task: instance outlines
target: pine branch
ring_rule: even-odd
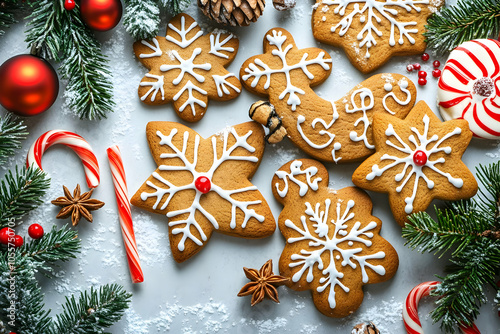
[[[59,229],[54,226],[51,231],[47,233],[40,239],[32,241],[23,245],[18,251],[22,256],[31,259],[33,262],[40,263],[43,269],[50,271],[52,269],[45,264],[50,263],[52,264],[58,261],[67,261],[72,258],[76,258],[76,255],[80,252],[81,242],[76,231],[70,229],[66,225]]]
[[[187,9],[191,2],[191,0],[158,0],[158,1],[162,7],[166,8],[169,13],[173,15],[179,14]]]
[[[158,35],[160,19],[160,11],[157,2],[154,0],[125,0],[126,7],[125,8],[125,13],[123,19],[123,23],[128,33],[136,40],[150,39]]]
[[[33,166],[27,169],[24,165],[21,169],[16,166],[15,173],[9,171],[0,182],[0,228],[6,227],[10,219],[18,219],[37,207],[43,202],[42,199],[50,185],[50,180],[43,171]]]
[[[427,38],[428,47],[443,53],[451,51],[456,47],[464,42],[475,39],[493,37],[497,38],[500,32],[500,2],[495,0],[460,0],[456,6],[444,8],[438,15],[433,15],[428,21],[427,30],[424,34]]]
[[[59,53],[62,45],[61,24],[62,17],[68,14],[61,11],[61,6],[57,5],[59,1],[49,0],[43,0],[39,1],[33,1],[29,3],[33,10],[31,14],[27,18],[29,21],[28,26],[29,30],[26,33],[26,41],[30,47],[34,48],[41,57],[54,60],[59,60]]]
[[[4,164],[9,156],[11,156],[15,154],[17,150],[21,148],[21,140],[25,139],[28,133],[26,131],[26,127],[23,122],[23,121],[15,119],[12,114],[8,113],[4,117],[0,117],[0,165]]]
[[[493,227],[500,231],[500,162],[497,162],[486,167],[481,165],[477,169],[477,177],[482,186],[479,191],[479,195],[482,205],[481,209],[490,215],[490,218],[493,222]]]
[[[13,24],[17,22],[15,16],[16,12],[23,8],[23,4],[21,1],[11,0],[4,0],[0,2],[0,36],[3,36],[5,33],[5,29],[9,28]]]
[[[39,334],[46,333],[49,328],[52,324],[52,320],[49,316],[50,311],[44,311],[44,296],[36,280],[35,275],[37,265],[25,257],[20,256],[17,251],[11,268],[7,259],[9,253],[5,252],[0,258],[0,320],[11,330],[18,333],[35,333]],[[15,325],[11,327],[13,318],[9,318],[11,308],[11,301],[14,301],[15,311]]]
[[[439,277],[442,281],[431,294],[440,297],[436,303],[437,307],[431,313],[434,322],[441,321],[441,329],[448,333],[456,333],[456,328],[457,324],[462,323],[470,326],[479,313],[479,308],[486,302],[486,298],[484,294],[483,286],[487,284],[495,284],[494,278],[500,271],[500,242],[491,242],[488,240],[483,240],[477,243],[469,245],[460,255],[455,257],[451,261],[453,264],[446,269],[450,273],[445,277]]]
[[[93,288],[88,292],[81,293],[78,302],[74,296],[66,298],[66,302],[63,306],[63,313],[57,316],[56,324],[52,333],[63,333],[67,334],[78,333],[103,333],[103,329],[110,327],[114,323],[120,320],[124,312],[129,306],[131,294],[127,293],[121,286],[114,284],[100,287],[99,292]]]

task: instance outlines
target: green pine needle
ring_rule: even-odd
[[[66,302],[63,306],[63,313],[57,316],[54,333],[76,334],[85,333],[103,333],[102,329],[108,328],[116,322],[120,320],[124,312],[129,306],[131,295],[124,290],[121,286],[114,284],[102,286],[99,290],[91,288],[90,292],[81,293],[78,301],[73,296],[66,298]]]
[[[495,0],[461,0],[454,6],[445,8],[438,14],[431,17],[428,21],[427,30],[424,34],[427,38],[428,47],[443,53],[451,51],[459,45],[469,40],[494,37],[497,38],[500,32],[500,2]]]
[[[21,140],[25,139],[27,135],[26,127],[22,121],[17,119],[12,116],[12,114],[8,113],[4,117],[0,117],[0,165],[4,164],[9,156],[13,156],[21,147]]]
[[[3,36],[5,34],[5,30],[9,28],[13,24],[17,22],[15,15],[23,6],[22,2],[14,0],[5,0],[0,3],[0,36]]]
[[[33,166],[27,168],[24,166],[19,169],[16,165],[15,173],[9,171],[0,182],[0,228],[6,227],[10,219],[18,219],[37,207],[43,202],[42,198],[45,194],[50,184],[50,180],[43,171]]]
[[[125,13],[123,17],[123,23],[128,33],[136,40],[150,39],[158,35],[160,19],[160,10],[156,0],[125,0]]]
[[[167,11],[173,15],[179,14],[187,9],[191,2],[191,0],[158,0],[161,6],[162,6],[167,9]]]

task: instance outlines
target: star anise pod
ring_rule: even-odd
[[[90,212],[98,209],[105,205],[105,203],[96,199],[92,199],[90,198],[93,192],[93,189],[85,193],[81,194],[80,186],[78,183],[72,195],[66,186],[63,186],[65,196],[57,198],[57,199],[50,202],[53,204],[62,207],[56,218],[61,219],[68,218],[71,214],[71,218],[73,226],[78,225],[79,220],[83,217],[90,222],[94,221]]]
[[[278,293],[276,287],[285,284],[289,281],[289,278],[273,274],[272,269],[272,260],[268,260],[261,268],[258,272],[256,269],[251,269],[244,267],[243,269],[247,278],[252,281],[248,283],[239,291],[238,296],[240,297],[252,294],[251,305],[252,306],[262,301],[266,296],[275,302],[279,304]]]

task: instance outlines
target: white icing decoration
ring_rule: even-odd
[[[286,241],[290,244],[303,241],[307,241],[314,250],[301,249],[300,254],[293,254],[290,259],[294,261],[289,264],[290,268],[301,267],[292,277],[292,282],[298,282],[307,270],[306,280],[310,283],[315,279],[313,272],[316,266],[322,275],[318,282],[323,285],[317,286],[317,292],[322,292],[329,288],[328,300],[330,308],[334,309],[336,305],[335,289],[337,285],[347,293],[351,290],[341,282],[344,274],[336,268],[349,266],[354,269],[360,266],[363,283],[368,283],[369,279],[366,269],[368,267],[379,275],[385,275],[386,271],[382,265],[372,265],[368,260],[385,258],[385,253],[381,251],[373,254],[363,255],[357,255],[363,251],[363,247],[354,247],[354,243],[361,244],[369,248],[372,244],[371,239],[375,236],[371,231],[377,227],[377,223],[373,221],[361,228],[361,222],[355,222],[349,232],[347,223],[353,220],[355,215],[351,210],[355,205],[354,200],[348,200],[343,213],[340,202],[336,206],[336,218],[329,220],[331,200],[326,198],[324,211],[321,207],[321,203],[317,203],[314,208],[310,203],[306,202],[305,216],[301,216],[302,227],[296,225],[290,220],[286,220],[285,226],[300,234],[300,237],[290,238]],[[314,231],[310,231],[307,222],[307,218],[313,223]],[[330,260],[326,266],[323,260],[325,252]],[[333,236],[329,230],[334,229]],[[336,263],[341,259],[340,266]]]
[[[285,89],[279,94],[279,99],[282,100],[288,95],[287,104],[291,106],[291,110],[295,111],[297,106],[302,103],[298,94],[302,95],[306,94],[303,90],[293,85],[291,81],[291,71],[299,69],[311,80],[315,78],[309,71],[307,67],[314,64],[319,65],[326,70],[330,69],[328,63],[332,63],[331,59],[325,59],[325,52],[321,52],[316,58],[307,60],[309,54],[305,53],[299,63],[291,65],[287,64],[286,56],[293,47],[292,43],[283,48],[283,45],[287,38],[282,32],[273,30],[272,35],[267,35],[266,37],[270,45],[274,45],[276,49],[272,50],[272,54],[279,57],[282,63],[282,68],[276,69],[271,68],[260,59],[255,59],[254,63],[250,63],[249,67],[244,70],[246,74],[242,76],[243,80],[247,80],[253,77],[255,78],[251,83],[251,87],[256,87],[262,77],[267,77],[266,81],[264,85],[264,89],[269,89],[271,81],[271,75],[277,73],[282,73],[285,75],[287,84]]]
[[[275,184],[277,192],[280,197],[284,198],[288,193],[288,179],[293,182],[299,186],[299,194],[302,198],[306,194],[310,187],[314,191],[318,191],[318,183],[322,180],[320,177],[316,177],[313,181],[312,177],[316,175],[319,170],[314,166],[309,167],[305,169],[301,169],[303,162],[298,160],[296,160],[291,163],[290,168],[290,173],[281,170],[276,172],[275,175],[284,181],[284,187],[281,191],[279,188],[279,183]],[[306,183],[302,182],[295,177],[301,175],[306,175]]]
[[[164,78],[163,76],[159,76],[147,73],[145,76],[149,78],[153,78],[158,80],[155,82],[142,82],[141,81],[140,86],[151,86],[151,88],[141,97],[141,101],[144,101],[151,93],[151,101],[155,101],[158,91],[160,91],[162,96],[162,100],[166,99],[165,98],[164,93],[165,95],[164,86]]]
[[[182,28],[178,29],[171,23],[168,24],[168,27],[178,34],[181,39],[179,40],[169,35],[167,35],[165,39],[177,45],[182,48],[186,48],[192,44],[196,39],[197,39],[204,34],[200,29],[192,38],[188,39],[187,38],[188,33],[193,29],[199,25],[195,22],[192,23],[189,28],[185,29],[185,18],[183,15],[181,18],[181,27]]]
[[[194,96],[193,91],[196,91],[203,95],[207,95],[207,92],[194,84],[189,80],[183,88],[174,96],[173,100],[176,101],[180,98],[185,91],[189,92],[188,93],[188,98],[184,104],[179,108],[179,112],[183,112],[188,105],[191,107],[193,116],[197,115],[196,114],[195,109],[195,104],[197,104],[204,108],[206,107],[206,103],[199,99]]]
[[[349,136],[351,141],[356,142],[362,141],[366,147],[370,149],[375,149],[374,145],[373,145],[368,142],[367,133],[369,127],[371,123],[368,117],[366,112],[374,107],[374,99],[373,94],[371,90],[367,88],[361,88],[361,89],[354,91],[351,97],[351,103],[353,107],[351,110],[346,103],[345,110],[347,114],[352,114],[361,111],[363,115],[355,121],[354,126],[357,127],[361,123],[363,123],[363,133],[359,136],[356,131],[351,131]],[[355,98],[358,93],[361,101],[361,107],[356,104]],[[368,104],[365,103],[367,98],[369,100]]]
[[[152,40],[154,44],[154,46],[145,40],[142,40],[141,43],[146,46],[153,50],[155,52],[148,54],[140,54],[139,57],[142,58],[160,57],[162,55],[162,51],[156,38],[153,38]]]
[[[221,33],[219,32],[220,33],[210,35],[210,40],[211,48],[209,52],[210,53],[222,58],[229,59],[229,56],[225,54],[220,52],[221,51],[232,52],[230,53],[234,52],[234,48],[230,47],[224,47],[225,44],[231,40],[234,36],[231,34],[225,39],[221,42],[220,39]]]
[[[232,77],[236,77],[236,75],[232,73],[227,74],[223,76],[217,75],[212,75],[212,77],[215,83],[217,90],[218,96],[223,98],[224,94],[229,95],[230,93],[229,89],[226,87],[229,87],[236,91],[237,93],[241,92],[239,88],[235,86],[228,81],[227,82],[227,78]]]
[[[174,235],[183,234],[178,246],[179,251],[183,251],[185,247],[185,241],[189,239],[201,247],[207,238],[196,218],[196,212],[200,213],[212,224],[215,229],[219,229],[219,224],[211,214],[205,210],[200,202],[203,194],[196,189],[195,180],[202,175],[212,181],[210,192],[215,192],[222,198],[231,203],[231,220],[230,225],[232,229],[236,228],[236,209],[242,210],[244,217],[241,227],[245,228],[249,220],[253,218],[260,222],[264,222],[264,216],[257,214],[254,209],[248,209],[249,206],[261,204],[261,200],[249,201],[236,200],[231,196],[251,191],[256,191],[258,187],[252,186],[238,189],[226,190],[213,183],[212,178],[215,171],[226,161],[246,161],[257,163],[259,158],[252,156],[231,155],[236,149],[242,148],[252,153],[256,151],[246,140],[251,136],[252,130],[241,136],[232,128],[225,130],[220,137],[212,137],[213,163],[207,172],[197,172],[199,154],[200,136],[196,135],[194,140],[193,161],[189,161],[186,155],[190,135],[188,131],[184,132],[182,150],[177,148],[172,141],[178,130],[174,129],[166,136],[157,130],[157,134],[160,139],[159,144],[169,147],[174,153],[164,153],[160,155],[160,159],[169,159],[180,160],[183,165],[159,165],[159,171],[186,171],[192,173],[192,182],[185,185],[175,185],[162,177],[157,172],[153,173],[153,177],[167,187],[158,186],[148,180],[147,185],[155,190],[153,193],[143,192],[140,198],[145,202],[148,198],[157,197],[152,209],[156,210],[163,201],[159,210],[165,210],[169,204],[174,195],[183,190],[195,191],[196,195],[192,203],[186,203],[186,208],[168,212],[166,216],[170,218],[188,214],[187,218],[176,221],[170,220],[169,224]],[[222,152],[217,151],[217,140],[223,140]],[[228,147],[229,133],[234,137],[235,143]],[[192,234],[191,227],[200,233],[201,240]]]
[[[353,24],[356,15],[359,15],[359,21],[363,26],[356,37],[359,42],[354,44],[357,48],[366,47],[366,51],[365,58],[370,58],[369,48],[377,44],[377,38],[382,37],[383,33],[378,29],[376,25],[381,27],[386,23],[382,23],[382,19],[387,20],[391,28],[390,32],[389,45],[396,46],[396,40],[395,35],[397,30],[399,34],[398,44],[403,45],[405,37],[411,44],[415,44],[415,39],[410,35],[419,33],[416,21],[398,21],[398,9],[405,13],[411,13],[414,9],[417,13],[421,12],[421,8],[415,5],[428,5],[430,0],[329,0],[323,0],[322,4],[330,6],[335,5],[334,13],[340,15],[342,18],[338,24],[332,26],[331,30],[334,34],[339,28],[338,36],[344,36],[349,30]],[[353,9],[346,16],[346,10],[348,7]]]
[[[202,75],[195,73],[194,70],[197,69],[208,71],[211,69],[211,64],[207,63],[203,64],[195,64],[194,61],[196,57],[202,53],[202,48],[195,48],[190,58],[186,60],[182,58],[176,50],[172,50],[172,55],[181,63],[174,65],[167,65],[165,64],[160,66],[160,71],[166,72],[175,69],[180,69],[181,73],[173,80],[173,84],[177,85],[184,79],[184,75],[187,73],[193,76],[198,82],[202,83],[206,80]]]
[[[400,138],[391,123],[384,134],[388,137],[394,137],[401,146],[396,145],[388,139],[386,142],[387,145],[405,154],[405,157],[398,157],[385,154],[381,157],[381,160],[392,160],[393,162],[384,167],[380,168],[376,164],[372,166],[372,172],[367,175],[366,179],[370,181],[377,177],[381,176],[384,172],[403,163],[404,165],[403,171],[395,176],[395,182],[400,183],[406,175],[404,181],[395,189],[399,194],[415,173],[415,177],[412,194],[410,197],[405,198],[405,212],[410,215],[413,211],[413,203],[417,193],[418,185],[421,179],[425,180],[428,189],[433,189],[435,184],[434,181],[430,180],[424,172],[424,168],[428,168],[433,171],[445,177],[449,183],[457,188],[461,188],[464,183],[462,179],[452,177],[450,173],[446,173],[440,170],[436,165],[445,163],[445,158],[439,158],[435,160],[431,160],[432,154],[443,152],[448,155],[452,152],[452,147],[440,147],[443,142],[453,136],[461,134],[461,128],[457,127],[451,132],[447,134],[440,139],[438,135],[434,135],[429,138],[429,124],[430,120],[428,116],[424,115],[423,119],[424,127],[423,135],[414,127],[410,129],[415,135],[410,135],[408,141],[414,145],[414,149]],[[421,167],[414,163],[413,156],[416,151],[423,151],[427,157],[427,161],[425,165]],[[430,144],[434,144],[431,148],[427,148]],[[408,168],[411,169],[407,175]]]
[[[382,102],[383,104],[384,109],[389,113],[395,116],[395,112],[391,111],[387,105],[386,100],[390,97],[392,97],[399,105],[404,106],[408,105],[411,101],[412,97],[411,92],[407,89],[409,84],[407,80],[405,79],[401,79],[398,83],[399,86],[401,91],[406,94],[406,98],[404,101],[399,99],[395,94],[394,92],[390,92],[389,94],[385,95]],[[390,85],[388,82],[386,85]],[[392,84],[391,86],[391,91],[392,89]],[[386,89],[386,91],[390,91],[388,90]]]

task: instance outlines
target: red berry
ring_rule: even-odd
[[[30,237],[34,239],[38,239],[42,238],[44,234],[44,230],[42,226],[38,224],[32,224],[28,229],[28,233]]]
[[[65,0],[64,4],[64,8],[69,11],[73,10],[74,9],[76,5],[74,0]]]
[[[427,160],[428,158],[426,153],[420,150],[416,150],[418,151],[414,152],[413,159],[414,163],[418,166],[424,166],[427,162]]]
[[[421,86],[425,86],[427,84],[427,80],[424,78],[419,78],[418,80],[418,84]]]
[[[421,56],[421,59],[424,61],[428,61],[430,58],[429,54],[425,53]]]
[[[437,69],[434,69],[432,73],[433,77],[438,78],[441,76],[441,70]]]
[[[13,237],[15,234],[14,230],[13,230],[10,228],[6,227],[0,230],[0,243],[6,245],[9,243],[9,238]]]
[[[439,68],[441,64],[439,60],[435,60],[433,63],[433,65],[435,68]]]
[[[24,243],[24,239],[19,235],[15,235],[14,246],[16,248],[17,248],[21,247]]]
[[[406,66],[406,68],[408,72],[412,72],[414,70],[414,66],[410,64]]]
[[[420,78],[426,78],[427,76],[427,72],[423,71],[419,71],[418,76]]]
[[[414,63],[416,64],[413,64],[414,69],[418,71],[419,70],[421,69],[421,65],[418,63]]]
[[[195,181],[195,186],[197,190],[204,194],[208,193],[210,191],[211,187],[211,182],[208,178],[204,176],[199,176]]]

